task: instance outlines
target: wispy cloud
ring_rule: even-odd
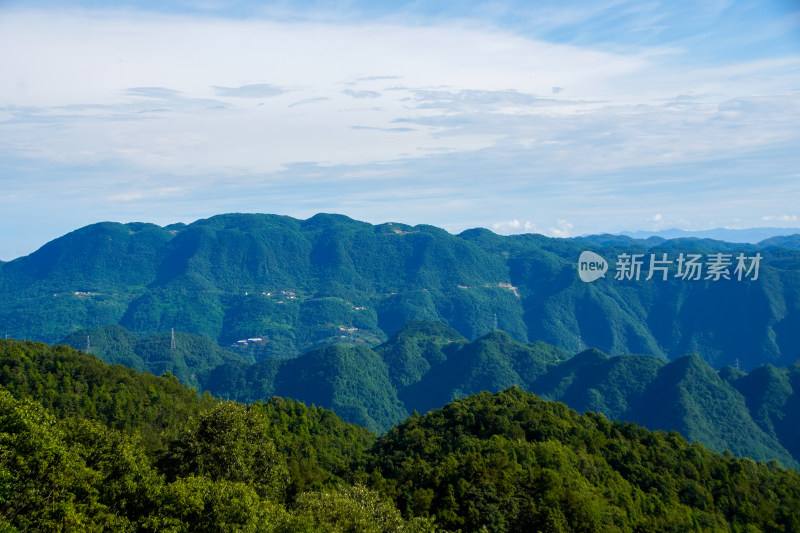
[[[250,98],[266,98],[276,96],[288,92],[284,89],[270,84],[251,84],[235,87],[221,87],[217,86],[213,87],[217,95],[225,97]]]
[[[371,76],[366,76],[358,77],[354,80],[358,82],[363,81],[373,81],[396,80],[400,80],[401,78],[400,76],[384,75],[375,75]]]
[[[770,222],[774,221],[781,222],[798,222],[798,215],[769,215],[764,217],[763,215],[762,220]]]
[[[166,100],[176,99],[181,95],[180,91],[175,90],[163,87],[136,87],[130,88],[124,90],[125,93],[131,96],[136,96]]]
[[[388,132],[412,132],[417,130],[415,128],[405,127],[394,127],[390,128],[353,125],[350,129],[361,130],[385,131]]]
[[[339,211],[373,221],[388,219],[435,223],[456,231],[481,224],[501,232],[529,231],[566,235],[686,221],[690,224],[796,222],[796,212],[799,184],[800,55],[784,18],[735,2],[708,7],[682,2],[666,5],[613,0],[572,6],[520,2],[466,3],[457,9],[418,3],[394,10],[387,5],[326,17],[271,4],[246,16],[218,6],[197,16],[195,10],[169,10],[170,14],[104,11],[5,10],[0,16],[0,72],[0,180],[5,197],[22,199],[0,213],[2,228],[29,216],[25,198],[52,199],[54,217],[70,217],[77,204],[94,218],[128,217],[154,220],[165,212],[192,219],[223,209],[275,210],[300,216],[313,209]],[[732,42],[747,23],[755,24],[747,51]]]
[[[365,90],[355,91],[348,89],[342,91],[342,95],[343,94],[359,99],[364,98],[379,98],[381,95],[381,92]]]
[[[161,187],[150,189],[143,189],[137,186],[137,188],[113,194],[107,198],[113,202],[129,202],[152,198],[161,198],[178,195],[182,192],[182,188],[178,187]]]
[[[316,103],[323,102],[330,100],[330,97],[313,97],[311,98],[306,98],[292,103],[288,105],[289,108],[303,105]]]

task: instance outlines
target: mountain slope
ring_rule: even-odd
[[[126,365],[141,371],[146,371],[156,375],[170,373],[189,386],[199,389],[208,380],[207,375],[210,370],[225,364],[234,364],[242,359],[238,354],[221,348],[210,339],[181,332],[174,332],[175,349],[172,348],[172,334],[168,333],[153,335],[140,339],[121,326],[108,326],[86,330],[80,330],[64,339],[59,343],[78,349],[85,350],[88,342],[92,353],[105,362]]]
[[[590,349],[578,354],[556,366],[551,367],[527,389],[534,391],[544,398],[563,402],[580,412],[589,411],[601,412],[611,420],[631,420],[631,413],[642,400],[643,395],[655,378],[659,370],[666,364],[665,360],[653,357],[629,355],[610,357],[595,349]],[[664,405],[647,405],[654,410],[663,409]]]
[[[596,413],[579,414],[560,403],[548,402],[514,387],[494,395],[485,392],[455,401],[422,417],[414,415],[378,439],[363,428],[347,425],[331,412],[278,398],[248,406],[198,396],[171,378],[159,378],[105,363],[69,348],[1,340],[4,373],[0,388],[0,525],[4,531],[260,531],[271,533],[347,531],[428,533],[457,529],[466,532],[549,531],[796,531],[800,526],[800,473],[712,452],[698,444],[690,444],[675,433],[652,432],[632,424],[610,422]],[[165,407],[178,397],[187,400],[166,411],[157,407],[165,424],[157,433],[166,446],[144,446],[135,433],[150,424],[151,409],[112,410],[96,418],[90,407],[97,396],[91,391],[115,388],[118,396]]]
[[[536,235],[498,236],[486,230],[470,230],[456,236],[428,225],[368,224],[339,215],[320,214],[306,220],[271,215],[230,214],[164,228],[148,224],[97,223],[55,240],[30,255],[0,265],[0,334],[55,342],[80,329],[121,324],[138,336],[161,334],[173,329],[210,338],[224,347],[247,337],[265,339],[256,355],[261,358],[295,356],[347,336],[375,347],[413,319],[440,320],[471,341],[499,328],[518,341],[541,340],[572,353],[594,346],[609,354],[644,353],[676,359],[686,353],[698,353],[717,369],[738,359],[748,369],[764,364],[789,365],[800,356],[800,250],[773,243],[763,247],[694,239],[662,240],[555,239]],[[674,261],[678,254],[746,253],[750,256],[757,251],[762,255],[758,280],[687,281],[676,278],[673,263],[670,280],[616,280],[612,274],[619,254],[667,254]],[[610,261],[607,277],[586,285],[575,275],[578,255],[591,248]]]
[[[485,390],[496,392],[515,385],[551,400],[562,401],[576,410],[600,412],[611,419],[632,421],[652,429],[674,430],[717,451],[731,450],[737,455],[763,460],[775,459],[788,466],[798,466],[798,395],[793,391],[800,390],[800,365],[782,369],[763,367],[746,374],[729,368],[718,373],[695,354],[673,361],[642,355],[608,356],[593,348],[568,359],[563,351],[541,342],[521,345],[499,330],[469,343],[451,328],[436,322],[412,321],[385,343],[372,350],[363,344],[346,342],[316,349],[292,360],[264,359],[253,364],[229,355],[213,359],[219,348],[206,341],[192,344],[197,351],[187,355],[169,349],[169,337],[163,336],[139,340],[135,346],[158,346],[157,357],[174,357],[174,361],[155,361],[153,368],[180,368],[183,381],[220,397],[251,403],[281,395],[333,410],[347,421],[381,432],[415,411],[425,413],[456,399]],[[90,331],[98,356],[111,352],[101,341],[126,337],[117,326]],[[176,333],[176,339],[189,340],[194,337]],[[117,336],[102,336],[109,331]]]
[[[392,388],[385,362],[374,352],[363,346],[348,347],[340,344],[314,350],[296,359],[286,362],[281,368],[276,380],[275,394],[300,399],[306,403],[318,405],[332,409],[346,420],[366,427],[374,431],[380,431],[402,420],[407,415]]]
[[[758,368],[745,375],[731,372],[727,374],[727,380],[746,398],[747,406],[755,421],[766,433],[779,439],[793,456],[800,457],[800,425],[795,418],[800,409],[800,363],[796,363],[790,367],[782,369],[767,365]]]
[[[698,444],[690,444],[675,433],[650,432],[631,424],[611,423],[595,413],[579,415],[562,404],[546,402],[514,387],[495,395],[483,393],[459,400],[421,417],[413,417],[378,439],[371,468],[383,475],[400,510],[422,516],[434,515],[438,524],[448,528],[469,531],[745,531],[750,525],[762,531],[792,531],[800,527],[794,501],[797,496],[796,473],[778,468],[766,471],[753,463],[713,454]],[[773,505],[769,518],[754,511],[765,500]]]
[[[777,459],[786,465],[797,466],[797,462],[775,436],[765,433],[756,423],[746,405],[746,398],[724,381],[698,355],[688,355],[662,367],[636,406],[628,412],[624,419],[637,422],[651,429],[676,430],[690,440],[703,442],[711,449],[728,450],[762,460]]]

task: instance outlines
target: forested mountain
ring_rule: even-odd
[[[36,343],[0,340],[0,528],[4,531],[176,531],[343,532],[530,531],[575,532],[618,531],[797,531],[800,527],[800,474],[773,463],[765,464],[710,452],[700,444],[689,444],[676,433],[651,432],[633,424],[610,422],[596,413],[582,414],[514,388],[493,395],[486,392],[458,400],[421,417],[415,414],[381,437],[346,423],[329,411],[278,398],[248,406],[198,395],[169,376],[159,378],[116,365],[111,366],[75,350]],[[766,378],[745,385],[762,391]]]
[[[281,395],[333,410],[348,421],[382,433],[416,411],[424,414],[455,399],[485,391],[496,392],[514,385],[579,410],[601,412],[612,420],[633,421],[651,429],[674,430],[715,450],[796,466],[800,460],[798,408],[800,341],[800,252],[793,237],[774,238],[757,245],[695,239],[635,238],[605,235],[559,240],[531,234],[503,237],[479,228],[455,236],[437,228],[389,223],[374,226],[338,215],[321,214],[304,221],[282,216],[233,214],[164,227],[141,223],[100,223],[80,229],[47,244],[33,254],[0,265],[0,335],[67,343],[106,360],[158,375],[168,372],[184,383],[222,398],[251,403]],[[707,258],[728,253],[730,279],[680,279],[674,259],[692,254]],[[625,258],[640,257],[643,263],[671,258],[662,278],[616,279],[615,272]],[[609,261],[606,276],[586,284],[578,275],[578,256],[589,249]],[[732,265],[737,254],[760,259],[757,272],[738,280]],[[102,394],[93,405],[112,405]],[[127,406],[115,407],[119,419]]]
[[[170,373],[189,386],[200,389],[208,379],[207,374],[213,369],[221,365],[233,365],[246,359],[252,362],[252,358],[241,352],[237,353],[222,348],[208,338],[181,332],[175,332],[156,334],[140,339],[122,326],[113,325],[89,330],[80,330],[63,339],[60,344],[64,344],[93,353],[106,362],[128,366],[140,371],[145,371],[155,375]]]
[[[62,346],[52,347],[39,343],[0,340],[0,531],[105,531],[258,532],[393,531],[433,531],[425,520],[404,520],[396,509],[375,491],[345,482],[361,469],[375,436],[359,426],[348,425],[331,412],[280,397],[249,406],[216,400],[179,385],[175,377],[156,377],[117,365],[109,366],[93,357]]]
[[[371,467],[387,478],[386,485],[401,510],[436,518],[437,523],[449,529],[503,531],[737,531],[796,530],[800,525],[797,509],[779,502],[795,499],[798,493],[792,480],[797,473],[772,466],[774,475],[756,480],[749,476],[764,466],[715,454],[698,444],[689,444],[676,433],[650,432],[633,424],[613,423],[594,413],[580,415],[559,403],[549,403],[515,388],[493,395],[486,392],[453,402],[422,417],[413,417],[381,437],[370,455]],[[752,508],[742,496],[749,491],[760,491],[760,497],[775,502],[768,519],[747,526],[742,518],[760,506],[754,500]]]
[[[211,339],[223,347],[244,339],[262,339],[245,350],[247,358],[289,357],[345,339],[371,346],[384,342],[411,319],[440,320],[471,341],[497,328],[520,342],[542,340],[572,354],[593,346],[609,354],[644,353],[673,359],[695,352],[717,369],[738,359],[747,370],[764,364],[787,365],[800,358],[800,251],[790,236],[768,241],[762,246],[693,239],[635,239],[607,236],[560,240],[532,234],[503,237],[478,228],[454,236],[433,226],[391,223],[372,225],[337,215],[320,214],[306,220],[271,215],[233,214],[164,227],[141,223],[102,223],[84,227],[49,243],[27,256],[0,265],[0,336],[56,342],[80,329],[119,324],[141,337],[178,330]],[[675,276],[680,253],[707,256],[725,252],[733,264],[737,253],[762,255],[757,278],[689,281]],[[669,256],[669,279],[615,279],[614,270],[622,254],[643,254],[644,258]],[[598,253],[610,263],[605,278],[586,284],[577,275],[578,256],[587,248]]]
[[[132,342],[133,336],[118,325],[83,331],[72,336],[74,348],[80,348],[90,334],[95,355],[109,362],[143,361],[145,371],[170,371],[186,383],[223,398],[249,403],[279,395],[331,409],[345,420],[381,433],[416,411],[423,414],[462,397],[483,391],[498,392],[514,385],[550,400],[560,401],[581,412],[600,412],[610,419],[636,422],[650,429],[674,430],[717,451],[731,450],[737,455],[763,460],[777,459],[786,466],[800,466],[799,428],[800,422],[800,362],[782,369],[767,364],[747,373],[728,367],[717,373],[696,354],[672,360],[644,355],[608,356],[593,348],[569,358],[564,351],[542,342],[519,344],[503,331],[493,332],[471,342],[446,325],[437,322],[412,320],[386,342],[372,349],[364,345],[346,342],[318,348],[294,359],[267,359],[249,363],[201,338],[178,332],[175,336],[176,349],[171,349],[169,335],[161,335]],[[138,357],[144,348],[149,355]]]

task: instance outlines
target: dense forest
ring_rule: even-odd
[[[549,400],[558,400],[581,412],[601,412],[609,419],[635,422],[650,429],[675,430],[691,441],[698,441],[714,450],[766,461],[775,459],[785,466],[800,466],[800,381],[800,362],[781,369],[767,364],[747,373],[728,366],[718,373],[696,354],[671,361],[648,355],[608,356],[592,348],[570,357],[563,351],[544,342],[520,343],[498,330],[470,342],[453,329],[439,322],[412,320],[385,342],[373,348],[346,340],[313,350],[295,359],[246,360],[247,352],[223,350],[209,340],[181,332],[175,333],[175,346],[172,350],[169,333],[139,339],[119,325],[80,331],[66,338],[63,343],[82,349],[90,336],[93,354],[107,362],[124,364],[159,375],[168,371],[184,383],[222,398],[251,403],[277,395],[332,409],[345,420],[382,433],[417,411],[422,414],[462,397],[483,391],[498,392],[515,385]]]
[[[104,362],[68,347],[7,340],[0,344],[0,531],[239,531],[312,532],[521,531],[578,532],[617,531],[800,531],[800,474],[774,462],[764,463],[713,452],[672,432],[650,431],[632,423],[612,422],[594,411],[583,414],[514,387],[495,394],[484,392],[454,401],[421,416],[416,413],[381,436],[345,422],[328,410],[277,397],[247,405],[186,389],[170,374],[159,377]]]
[[[91,225],[54,240],[28,256],[0,264],[0,380],[0,531],[426,531],[499,532],[800,531],[800,291],[798,235],[744,245],[704,239],[640,239],[605,235],[561,240],[531,234],[503,237],[481,228],[453,235],[429,225],[365,224],[343,216],[319,214],[305,221],[281,216],[233,214],[164,227],[144,223]],[[623,258],[722,254],[760,257],[758,277],[682,280],[674,260],[654,279],[613,276]],[[580,281],[577,260],[588,249],[609,262],[609,274],[591,283]]]
[[[305,220],[273,215],[231,214],[164,227],[143,223],[98,223],[72,232],[45,245],[31,255],[0,264],[0,335],[55,343],[79,329],[120,324],[140,338],[169,332],[171,328],[204,337],[223,347],[246,339],[262,339],[244,350],[247,358],[291,357],[347,338],[371,346],[384,342],[412,318],[442,321],[471,341],[499,328],[519,342],[544,341],[572,354],[593,346],[611,355],[642,353],[672,359],[696,352],[715,369],[738,362],[747,370],[766,364],[788,366],[800,357],[800,252],[796,238],[771,238],[758,245],[695,239],[635,239],[617,236],[560,239],[531,234],[504,237],[479,228],[454,235],[429,225],[367,224],[339,215],[320,214]],[[707,256],[718,253],[762,256],[757,279],[688,280],[677,277],[676,259],[680,253]],[[668,279],[614,279],[617,258],[624,254],[671,258]],[[583,250],[595,250],[609,262],[609,274],[593,283],[583,283],[577,276],[577,259]]]

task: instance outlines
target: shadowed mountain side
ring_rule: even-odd
[[[81,329],[119,324],[141,337],[177,330],[209,338],[223,346],[251,338],[263,339],[250,355],[259,358],[288,357],[347,339],[377,347],[413,319],[438,320],[471,341],[500,328],[517,341],[542,340],[572,354],[593,346],[609,354],[646,353],[673,359],[696,352],[717,369],[738,359],[747,370],[767,363],[785,367],[800,357],[800,253],[791,240],[770,241],[767,245],[740,245],[706,239],[647,240],[599,238],[557,239],[532,234],[503,237],[480,228],[453,235],[429,225],[369,224],[338,215],[320,214],[305,220],[263,214],[230,214],[164,228],[144,223],[119,224],[106,222],[85,227],[52,241],[30,255],[0,265],[0,335],[55,342]],[[678,254],[722,254],[762,254],[758,280],[676,280]],[[614,279],[616,259],[621,254],[666,255],[672,260],[667,280],[646,278],[647,265],[639,281]],[[610,262],[606,277],[587,285],[576,276],[577,257],[590,248]]]
[[[586,350],[569,359],[564,352],[543,342],[521,344],[499,330],[469,343],[448,326],[436,322],[413,321],[376,349],[348,341],[312,350],[296,359],[264,359],[253,364],[222,351],[209,341],[176,332],[176,350],[170,350],[168,334],[135,340],[127,359],[140,361],[149,371],[169,371],[219,397],[250,403],[278,395],[335,410],[343,419],[381,432],[415,411],[425,413],[455,399],[486,390],[493,392],[515,385],[549,399],[563,402],[580,411],[601,412],[612,419],[633,421],[652,429],[675,430],[718,451],[730,450],[736,454],[763,460],[776,459],[787,465],[797,466],[798,388],[800,364],[784,369],[764,366],[747,374],[728,367],[717,373],[696,354],[672,361],[645,355],[608,356],[595,349]],[[90,332],[95,354],[108,357],[110,349],[101,345],[104,339],[123,347],[134,338],[117,325]],[[79,345],[86,337],[77,335]]]
[[[139,339],[121,326],[108,326],[89,330],[80,330],[60,342],[77,349],[86,350],[88,337],[92,354],[106,362],[126,365],[141,371],[146,371],[158,376],[166,373],[170,373],[189,386],[202,390],[208,379],[208,373],[213,369],[236,364],[243,360],[240,356],[232,352],[221,348],[211,340],[203,337],[182,332],[175,332],[173,350],[171,333],[162,333]]]
[[[407,415],[389,379],[389,373],[385,363],[376,353],[364,346],[349,346],[340,344],[314,350],[300,357],[284,363],[276,377],[275,395],[298,399],[309,405],[316,405],[332,409],[344,419],[376,431],[382,431],[404,419]]]
[[[748,409],[756,422],[767,434],[777,438],[795,458],[800,457],[800,426],[796,416],[800,411],[800,361],[787,368],[778,368],[768,365],[755,369],[747,375],[729,368],[728,372],[719,373],[738,390],[746,399]]]
[[[655,357],[632,355],[608,356],[595,349],[588,349],[551,368],[531,385],[530,390],[534,390],[543,398],[556,399],[565,403],[580,412],[593,411],[602,413],[610,419],[624,420],[641,400],[642,396],[656,377],[659,369],[668,362]]]
[[[662,367],[639,401],[627,414],[626,419],[637,422],[650,429],[676,430],[690,440],[703,442],[712,449],[722,450],[727,449],[739,454],[759,459],[773,458],[797,468],[797,463],[777,438],[764,432],[756,423],[747,408],[745,397],[727,383],[697,355],[692,354],[681,358]]]
[[[423,412],[439,407],[452,400],[485,390],[495,392],[514,385],[528,389],[540,375],[547,372],[548,364],[564,359],[566,355],[558,349],[545,343],[523,344],[513,341],[507,333],[498,330],[470,343],[452,346],[444,352],[448,359],[435,367],[420,381],[400,390],[399,395],[408,409]]]
[[[420,381],[433,368],[443,363],[448,359],[446,354],[458,349],[461,345],[467,342],[457,331],[439,322],[415,319],[409,322],[397,333],[386,342],[373,349],[383,358],[389,369],[390,378],[395,388],[402,389]]]
[[[257,531],[267,533],[334,531],[431,533],[457,530],[465,533],[516,531],[800,531],[800,475],[773,462],[765,464],[711,452],[699,443],[689,443],[675,432],[653,432],[632,423],[610,421],[594,412],[579,414],[561,403],[549,402],[513,386],[496,394],[485,392],[463,398],[421,416],[414,414],[379,437],[363,428],[346,423],[330,411],[281,397],[246,405],[197,394],[172,376],[157,377],[103,361],[67,347],[0,339],[0,530],[18,531],[92,530],[105,531]],[[334,362],[344,357],[366,366],[371,365],[367,347],[317,349],[312,357]]]

